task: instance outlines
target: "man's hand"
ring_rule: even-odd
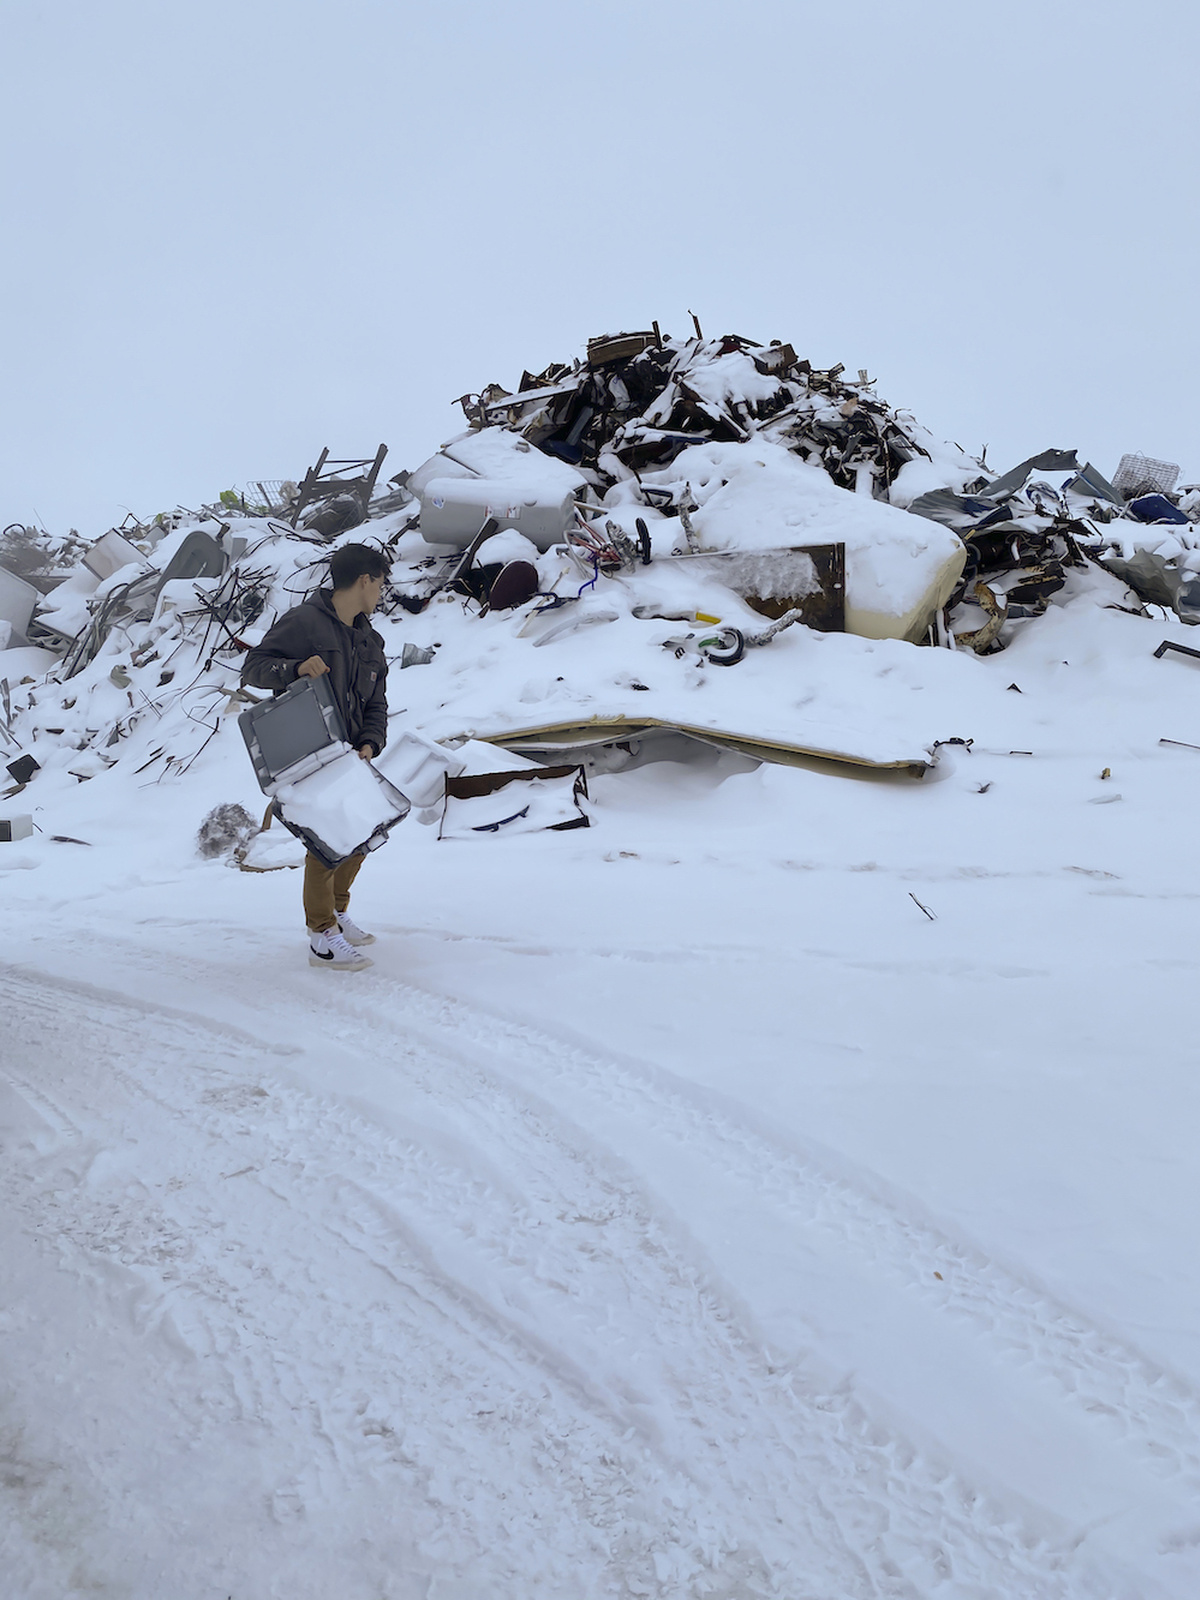
[[[318,677],[329,672],[328,666],[320,656],[314,654],[301,663],[296,669],[298,677]]]
[[[375,753],[373,745],[366,743],[358,746],[358,754],[361,759],[370,760]]]

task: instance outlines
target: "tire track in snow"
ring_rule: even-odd
[[[762,1560],[740,1557],[717,1516],[688,1516],[689,1485],[653,1460],[628,1423],[557,1362],[406,1240],[396,1203],[426,1212],[454,1201],[463,1176],[417,1161],[360,1116],[280,1084],[202,1028],[89,1000],[86,1059],[61,1014],[61,988],[32,1006],[28,986],[0,982],[9,1022],[37,1036],[42,1102],[68,1107],[83,1134],[8,1176],[4,1186],[41,1233],[139,1275],[147,1286],[142,1322],[153,1328],[168,1314],[201,1361],[199,1404],[226,1424],[270,1425],[284,1412],[303,1415],[323,1472],[352,1492],[358,1471],[391,1474],[426,1508],[425,1542],[493,1594],[523,1596],[542,1582],[554,1594],[606,1593],[615,1577],[635,1592],[658,1593],[657,1570],[694,1568],[749,1595],[771,1592]],[[114,1139],[137,1140],[138,1178],[131,1196],[128,1165],[110,1154]],[[234,1219],[211,1199],[215,1183],[243,1184]],[[297,1516],[317,1490],[306,1483],[283,1494],[282,1514]],[[156,1062],[143,1071],[128,1064],[131,1039]],[[709,1542],[700,1562],[677,1542]],[[539,1550],[539,1529],[553,1529],[549,1552]],[[377,1193],[385,1173],[392,1189],[386,1201]]]
[[[403,985],[389,986],[404,1003],[387,1064],[432,1101],[451,1104],[489,1159],[502,1150],[507,1168],[489,1177],[393,1137],[347,1108],[260,1076],[247,1088],[244,1066],[190,1066],[173,1032],[201,1040],[204,1026],[144,1015],[138,1030],[162,1037],[170,1071],[121,1069],[116,1047],[105,1064],[130,1097],[239,1153],[237,1182],[247,1181],[385,1275],[394,1275],[398,1248],[409,1286],[420,1259],[427,1302],[473,1317],[477,1347],[533,1367],[560,1391],[560,1449],[569,1455],[573,1406],[596,1436],[588,1460],[610,1461],[616,1480],[655,1502],[648,1515],[659,1540],[614,1555],[629,1594],[778,1593],[788,1571],[809,1592],[833,1597],[997,1593],[1042,1597],[1104,1594],[1064,1551],[1052,1548],[941,1465],[924,1460],[868,1417],[853,1396],[772,1368],[712,1283],[655,1215],[649,1196],[575,1126],[461,1052],[481,1020],[478,1011],[454,1010]],[[365,1028],[352,997],[325,992],[313,1012],[334,1018],[339,1040],[357,1028],[359,1048],[380,1054],[380,1021]],[[416,1012],[450,1038],[449,1050],[406,1038]],[[116,999],[88,1007],[116,1032],[128,1024],[129,1002]],[[238,1289],[226,1274],[194,1291],[224,1305]],[[244,1405],[258,1405],[279,1374],[258,1370]],[[741,1564],[734,1591],[722,1588],[737,1545],[755,1549]],[[0,983],[18,1006],[28,981]],[[431,1456],[434,1463],[456,1456],[447,1438]],[[580,1522],[598,1527],[585,1499],[575,1510]],[[207,1324],[209,1339],[229,1335],[219,1318]],[[563,1048],[540,1034],[541,1046],[560,1058]],[[103,1228],[88,1248],[111,1247]],[[484,1280],[478,1294],[466,1289],[467,1278]],[[259,1131],[245,1125],[248,1105]]]
[[[898,1274],[931,1303],[974,1324],[1010,1355],[1035,1366],[1066,1398],[1125,1436],[1159,1471],[1193,1474],[1200,1489],[1200,1391],[1033,1280],[1001,1264],[972,1242],[956,1237],[913,1205],[904,1207],[879,1191],[861,1174],[850,1175],[816,1154],[783,1145],[720,1104],[718,1094],[707,1095],[664,1070],[630,1059],[602,1055],[573,1040],[408,983],[395,985],[408,1020],[472,1041],[487,1052],[528,1065],[543,1082],[558,1080],[641,1122],[651,1118],[666,1138],[708,1151],[715,1166],[804,1225],[821,1227],[880,1269]]]

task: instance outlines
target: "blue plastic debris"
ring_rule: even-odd
[[[1184,525],[1189,522],[1188,516],[1162,494],[1154,493],[1145,495],[1131,501],[1127,507],[1128,513],[1139,521],[1147,524],[1164,523]]]

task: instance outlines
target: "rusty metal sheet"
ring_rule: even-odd
[[[647,349],[658,345],[659,339],[654,330],[601,336],[589,339],[587,347],[587,361],[590,366],[595,367],[626,361],[642,353]]]
[[[829,764],[831,770],[850,769],[862,772],[901,773],[920,778],[932,764],[926,751],[882,759],[841,749],[834,744],[792,742],[756,734],[690,724],[670,718],[613,715],[595,717],[575,723],[570,722],[476,734],[481,740],[518,754],[543,755],[572,752],[661,732],[674,732],[763,761],[782,765],[807,766],[814,761]]]
[[[987,621],[978,629],[954,635],[956,646],[972,649],[977,654],[987,653],[996,640],[1006,618],[1006,609],[1000,605],[994,592],[986,583],[979,581],[974,586],[973,593],[977,602],[987,614]]]
[[[701,569],[742,598],[751,609],[774,621],[791,611],[798,610],[805,625],[824,632],[840,632],[845,630],[845,547],[843,542],[757,551],[702,552],[676,556],[668,559],[699,564]]]

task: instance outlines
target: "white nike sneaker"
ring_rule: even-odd
[[[371,959],[352,946],[337,928],[321,932],[310,931],[310,965],[338,970],[357,970],[373,965]]]
[[[360,946],[376,943],[374,935],[359,928],[352,920],[347,913],[337,913],[341,935],[351,946]]]

